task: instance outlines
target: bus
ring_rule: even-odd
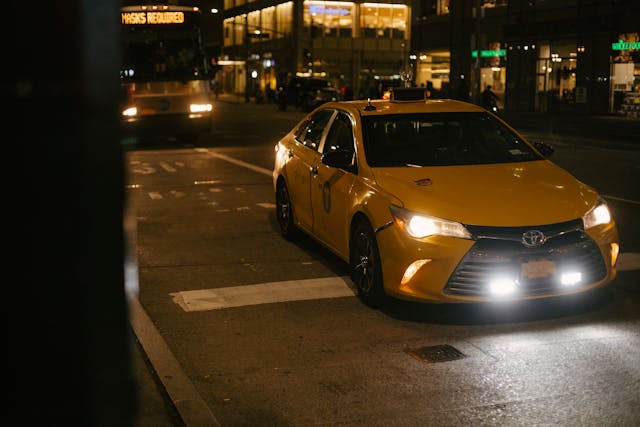
[[[122,111],[123,128],[125,136],[157,136],[174,137],[185,140],[194,140],[201,134],[211,129],[212,109],[210,94],[211,73],[204,51],[200,29],[202,14],[199,8],[173,5],[133,5],[121,7],[121,27],[122,57],[120,75],[123,102]]]

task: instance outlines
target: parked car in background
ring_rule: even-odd
[[[296,77],[298,76],[289,79],[279,86],[277,94],[277,102],[279,109],[284,110],[288,108],[296,108],[305,111],[309,111],[313,101],[315,99],[317,90],[323,89],[330,86],[330,82],[327,80],[316,78]]]
[[[301,231],[310,235],[347,262],[359,297],[366,303],[377,307],[389,296],[408,300],[443,303],[529,300],[581,293],[606,285],[615,278],[619,245],[617,228],[605,201],[594,190],[548,159],[553,149],[546,144],[531,144],[502,119],[471,103],[442,99],[426,99],[424,92],[416,89],[393,89],[389,100],[326,102],[311,112],[277,143],[273,175],[277,218],[283,237],[293,240]]]
[[[343,101],[343,97],[342,92],[338,89],[334,87],[324,87],[316,90],[315,95],[311,100],[307,108],[309,111],[327,102]]]

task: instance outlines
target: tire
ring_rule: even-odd
[[[281,234],[286,240],[295,240],[298,234],[298,231],[295,225],[293,211],[287,186],[285,182],[282,180],[277,184],[276,195],[276,215]]]
[[[353,231],[350,241],[350,261],[351,277],[356,287],[358,297],[367,305],[373,307],[379,307],[384,303],[386,296],[383,286],[383,279],[379,252],[375,234],[370,224],[366,221],[361,221],[356,226]]]

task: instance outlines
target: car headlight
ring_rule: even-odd
[[[454,237],[467,239],[471,239],[472,237],[468,230],[460,223],[418,213],[394,205],[390,205],[390,211],[396,223],[408,233],[411,237],[422,238],[434,235]]]
[[[607,205],[605,201],[599,198],[597,205],[588,212],[583,216],[583,223],[585,230],[601,224],[607,224],[611,222],[611,215]]]
[[[122,111],[122,115],[128,117],[136,116],[137,114],[137,108],[134,106],[130,107],[129,107]]]

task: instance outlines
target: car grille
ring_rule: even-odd
[[[489,283],[492,278],[502,275],[507,275],[517,281],[519,296],[532,296],[560,292],[560,274],[564,271],[579,271],[583,276],[577,286],[582,286],[602,280],[606,275],[606,268],[600,251],[596,243],[584,233],[581,219],[567,222],[543,226],[525,227],[492,227],[466,226],[477,240],[473,247],[468,251],[454,271],[444,289],[446,294],[474,297],[489,297]],[[554,269],[542,277],[522,273],[523,263],[540,262],[553,262]],[[522,234],[529,230],[540,230],[548,237],[543,245],[535,247],[527,247],[521,242]]]

